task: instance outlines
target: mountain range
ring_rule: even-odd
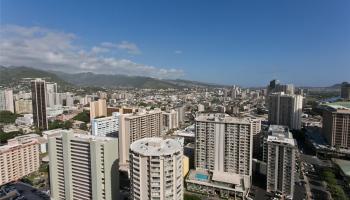
[[[62,86],[66,86],[71,87],[75,86],[86,87],[95,87],[118,88],[144,88],[155,89],[178,88],[182,88],[189,87],[187,88],[198,87],[227,87],[227,86],[194,81],[177,79],[173,80],[158,79],[149,77],[137,76],[132,76],[113,74],[97,74],[90,72],[77,73],[71,74],[59,71],[46,71],[24,66],[8,67],[0,66],[0,85],[7,86],[15,86],[21,82],[26,78],[44,78],[49,81],[54,82]]]

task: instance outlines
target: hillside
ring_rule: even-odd
[[[0,85],[4,86],[13,87],[14,87],[24,82],[26,78],[45,78],[45,80],[55,82],[60,86],[63,87],[69,87],[73,85],[63,80],[56,75],[52,73],[45,71],[27,67],[6,67],[0,66]]]
[[[119,87],[138,88],[151,88],[156,89],[175,88],[179,88],[179,86],[160,80],[154,78],[146,77],[135,76],[117,75],[95,74],[90,72],[84,73],[69,74],[55,71],[54,73],[59,77],[64,80],[70,83],[74,84],[78,86],[85,86],[106,87],[115,88]]]

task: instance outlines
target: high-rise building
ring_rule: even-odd
[[[0,90],[0,110],[6,110],[14,113],[14,104],[13,91],[10,89],[6,89],[4,90]]]
[[[323,124],[322,131],[330,145],[336,147],[346,148],[350,148],[350,109],[342,106],[332,105],[331,105],[324,107],[322,116],[323,118]]]
[[[196,170],[191,170],[186,179],[187,189],[190,191],[203,193],[205,194],[218,196],[227,199],[245,199],[251,186],[252,168],[252,145],[253,141],[252,134],[252,122],[250,118],[243,118],[231,117],[221,112],[216,114],[204,114],[197,116],[195,124],[196,133],[195,148],[195,164]]]
[[[293,199],[294,187],[295,176],[296,152],[296,142],[286,126],[270,125],[269,130],[269,134],[267,138],[267,192],[280,192],[288,199]]]
[[[341,98],[348,100],[350,100],[350,83],[346,82],[343,82],[341,86]]]
[[[162,130],[162,110],[152,110],[150,111],[142,111],[137,113],[120,115],[119,126],[119,140],[120,162],[121,167],[125,166],[128,167],[129,157],[129,150],[130,144],[139,139],[150,137],[160,137]]]
[[[48,125],[46,109],[46,84],[45,80],[40,79],[36,79],[31,81],[32,101],[32,107],[34,124],[37,128],[46,130],[47,128],[48,130]]]
[[[211,114],[209,115],[201,115],[196,118],[196,143],[195,164],[196,168],[217,171],[233,173],[243,175],[251,176],[252,170],[252,148],[253,144],[252,131],[252,123],[250,118],[239,118],[233,117],[223,114]]]
[[[183,157],[183,149],[178,141],[171,139],[167,139],[163,140],[162,138],[155,137],[153,138],[143,138],[132,143],[130,147],[130,172],[131,194],[131,199],[136,200],[146,199],[173,200],[183,200],[183,165],[182,161]]]
[[[303,97],[300,95],[290,95],[282,92],[280,93],[274,93],[269,96],[269,113],[268,115],[269,123],[275,125],[283,125],[287,126],[291,129],[300,129],[301,127],[301,119],[302,111]]]
[[[252,125],[253,143],[253,157],[258,158],[260,153],[260,148],[262,134],[261,136],[261,119],[257,118],[251,118]]]
[[[47,89],[46,93],[47,97],[45,98],[47,99],[46,104],[47,107],[52,107],[57,104],[56,101],[57,87],[57,83],[51,83],[47,82],[46,85],[46,91]]]
[[[15,101],[15,112],[18,114],[28,114],[33,112],[32,109],[32,100],[26,99],[20,99]]]
[[[185,108],[182,104],[182,106],[180,106],[174,109],[177,111],[178,115],[178,122],[179,124],[183,124],[185,120]]]
[[[119,190],[118,163],[118,139],[116,138],[91,136],[92,135],[74,134],[73,132],[66,130],[62,130],[62,134],[55,136],[49,138],[50,179],[51,191],[51,199],[58,199],[101,200],[118,200]]]
[[[15,138],[8,140],[8,144],[0,147],[0,185],[2,185],[10,182],[19,180],[21,178],[38,170],[40,165],[39,155],[40,151],[39,142],[37,138],[39,136],[35,134],[29,134],[27,135],[19,136]]]
[[[94,101],[90,102],[90,118],[91,120],[97,117],[106,117],[107,115],[107,109],[106,100],[104,99],[99,99],[98,101]]]
[[[117,135],[119,131],[119,116],[120,116],[119,112],[113,112],[111,117],[96,118],[91,120],[91,125],[92,135],[97,136],[108,136],[117,137]]]
[[[170,110],[172,111],[164,112],[163,113],[163,126],[165,129],[166,130],[170,130],[176,128],[180,127],[179,126],[178,117],[178,112],[174,110]]]

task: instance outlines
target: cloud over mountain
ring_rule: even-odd
[[[118,58],[108,53],[114,49],[123,50],[130,54],[140,54],[141,51],[136,44],[125,41],[119,43],[105,42],[97,45],[90,48],[86,48],[76,44],[77,37],[75,34],[62,32],[41,27],[25,27],[14,25],[4,25],[0,31],[0,64],[8,66],[34,66],[37,68],[48,70],[58,70],[68,72],[86,72],[88,71],[97,73],[112,74],[139,75],[160,78],[177,78],[181,77],[185,74],[181,69],[157,67],[134,62],[134,61],[123,58]]]

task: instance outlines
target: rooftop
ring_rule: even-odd
[[[343,173],[348,177],[350,177],[350,161],[348,160],[336,159],[332,159],[340,168]]]
[[[196,121],[205,122],[209,122],[226,123],[231,123],[246,124],[250,124],[250,118],[244,117],[232,117],[224,113],[210,113],[208,114],[200,114],[200,115],[196,117]]]
[[[130,149],[132,151],[140,154],[146,156],[152,156],[169,155],[179,151],[182,151],[183,149],[180,143],[177,141],[173,139],[164,139],[157,137],[154,137],[150,138],[144,138],[136,141],[131,144]]]
[[[269,142],[281,143],[288,144],[294,146],[296,146],[296,142],[293,138],[292,134],[289,131],[288,127],[279,125],[270,125],[268,130],[269,134],[267,140]]]

